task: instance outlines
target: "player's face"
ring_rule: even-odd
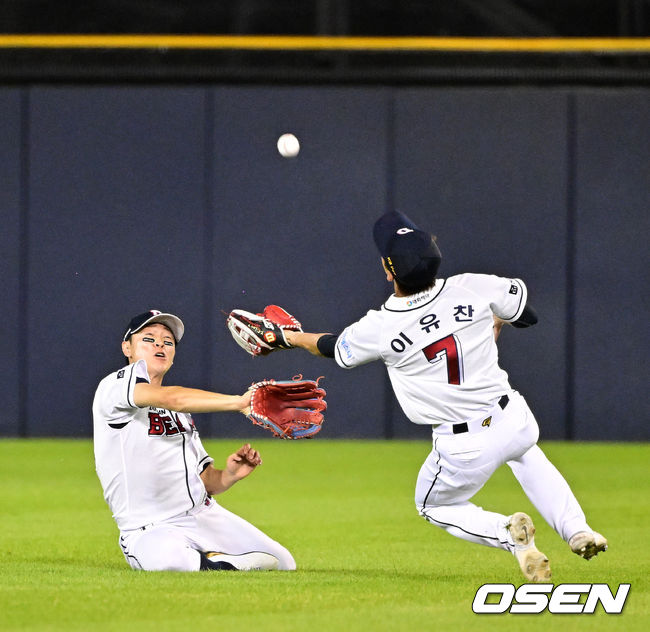
[[[169,329],[161,324],[156,323],[149,325],[130,337],[122,346],[124,354],[129,360],[130,364],[142,359],[146,361],[149,375],[163,375],[171,368],[175,355],[176,346],[174,337]]]

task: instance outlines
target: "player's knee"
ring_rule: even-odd
[[[150,571],[165,571],[188,572],[199,571],[200,558],[198,561],[190,559],[186,556],[181,556],[179,555],[155,560],[151,561],[147,568],[143,569]]]
[[[200,556],[199,552],[182,545],[180,546],[172,544],[162,544],[157,549],[147,551],[147,554],[140,557],[139,559],[142,569],[146,571],[178,571],[183,572],[198,571],[200,566]]]
[[[415,502],[415,506],[416,510],[420,516],[428,522],[432,522],[432,515],[436,508],[434,505],[426,504],[423,500],[416,497]]]
[[[425,502],[425,498],[424,497],[420,498],[417,494],[414,499],[415,503],[415,508],[419,515],[423,517],[425,517],[424,511],[425,513],[425,511],[428,507]]]

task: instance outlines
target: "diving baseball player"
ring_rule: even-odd
[[[216,469],[202,444],[190,412],[246,411],[250,403],[250,393],[234,396],[175,386],[162,386],[163,378],[171,367],[184,330],[183,322],[175,315],[152,310],[132,318],[123,336],[122,350],[129,363],[103,379],[97,389],[93,403],[95,463],[104,494],[120,532],[119,542],[126,560],[133,569],[154,571],[243,570],[292,570],[297,567],[289,551],[246,521],[217,504],[210,496],[226,491],[236,482],[249,475],[261,462],[260,454],[247,444],[228,457],[224,470]]]
[[[435,278],[441,259],[435,239],[400,213],[390,212],[381,217],[374,226],[374,238],[380,252],[387,280],[393,283],[394,292],[378,310],[372,310],[338,335],[274,330],[281,342],[276,347],[300,347],[320,356],[334,357],[340,366],[348,369],[380,359],[386,366],[396,398],[412,423],[432,425],[434,447],[422,466],[416,483],[415,502],[418,511],[426,520],[460,539],[513,552],[527,581],[546,582],[552,576],[548,558],[535,547],[533,521],[523,511],[508,515],[487,511],[469,502],[501,464],[507,463],[532,503],[575,553],[587,559],[608,548],[606,539],[591,529],[580,506],[565,479],[537,446],[539,431],[537,423],[523,396],[511,388],[506,372],[499,367],[496,338],[505,322],[519,328],[536,324],[536,313],[527,303],[527,289],[522,280],[479,274],[462,274],[445,279]]]

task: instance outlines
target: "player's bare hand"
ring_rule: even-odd
[[[245,444],[235,453],[230,455],[227,460],[226,469],[232,476],[239,480],[247,476],[258,466],[263,462],[258,451],[252,448],[250,444]]]

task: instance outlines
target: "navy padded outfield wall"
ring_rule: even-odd
[[[336,332],[383,302],[389,292],[372,239],[372,222],[387,209],[396,208],[437,235],[443,256],[441,277],[469,271],[520,277],[526,282],[541,323],[528,330],[505,329],[499,341],[501,359],[513,385],[527,397],[540,423],[542,439],[647,440],[650,436],[646,398],[648,321],[647,249],[650,159],[650,91],[642,89],[431,88],[329,87],[42,86],[0,89],[2,302],[5,348],[2,355],[0,436],[91,436],[91,402],[98,380],[121,365],[120,336],[130,317],[151,307],[173,311],[183,318],[188,329],[167,382],[233,393],[264,377],[323,376],[329,407],[321,437],[429,437],[429,429],[408,423],[396,403],[382,366],[376,363],[345,372],[330,361],[295,350],[255,359],[243,353],[227,332],[224,313],[235,307],[257,310],[274,301],[295,314],[309,331]],[[204,437],[264,436],[239,414],[196,416]],[[284,131],[295,133],[303,144],[298,158],[283,159],[274,144]]]
[[[0,397],[3,403],[0,415],[0,437],[16,435],[19,431],[20,399],[24,394],[21,390],[22,374],[26,366],[24,346],[25,339],[21,319],[23,312],[22,305],[24,298],[20,277],[26,262],[22,261],[22,245],[25,238],[26,226],[21,220],[21,188],[23,184],[21,173],[24,159],[22,138],[24,131],[21,127],[21,92],[17,89],[0,89],[0,209],[1,224],[0,231],[0,317],[2,321],[4,350],[0,355]]]

